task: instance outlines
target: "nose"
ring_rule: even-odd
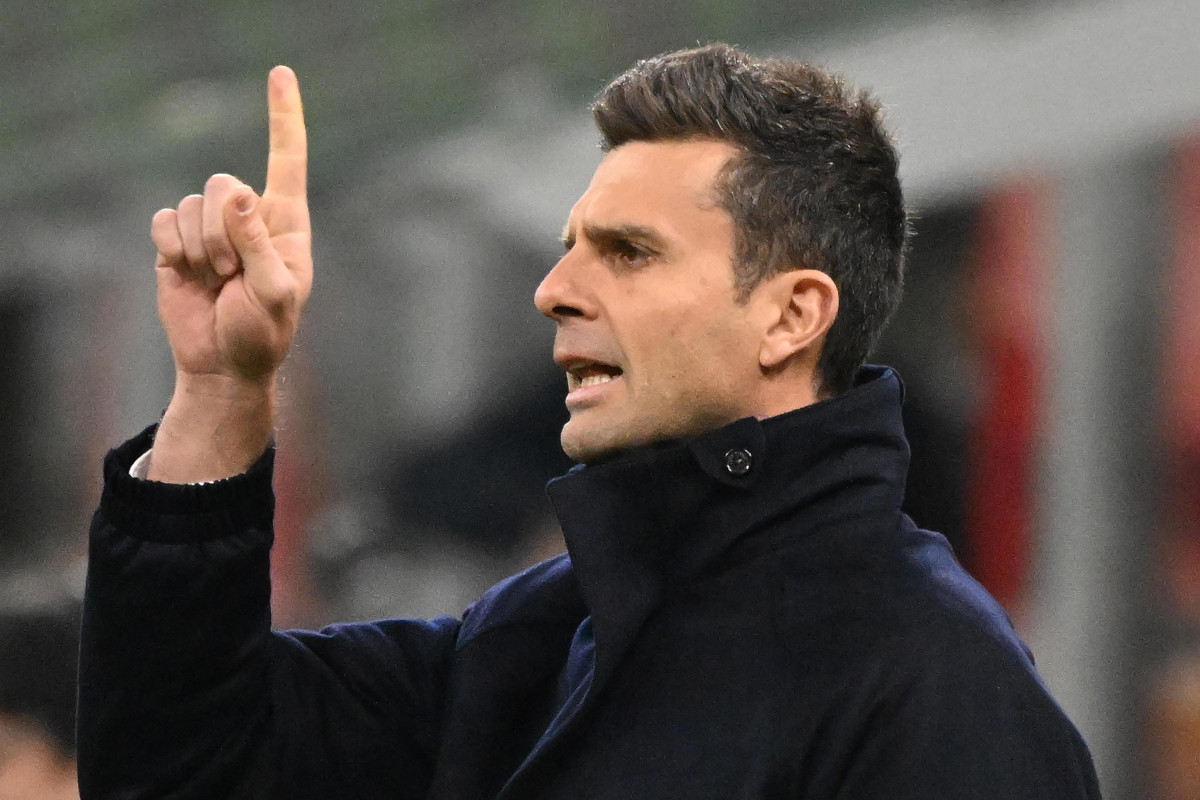
[[[560,323],[567,318],[587,316],[592,304],[580,283],[581,271],[577,256],[567,252],[556,264],[543,279],[535,292],[534,302],[539,311],[548,317]]]

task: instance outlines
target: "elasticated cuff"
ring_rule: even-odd
[[[246,472],[221,480],[203,484],[171,484],[134,478],[128,473],[134,461],[151,447],[157,425],[152,425],[133,438],[109,452],[104,461],[105,482],[98,513],[119,529],[136,538],[154,542],[171,543],[195,542],[235,535],[248,527],[270,531],[274,512],[274,497],[272,487],[274,448],[270,446]]]

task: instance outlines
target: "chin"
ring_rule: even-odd
[[[567,456],[579,463],[592,465],[611,460],[633,450],[660,442],[680,438],[687,435],[686,431],[654,429],[647,430],[615,429],[583,425],[579,420],[571,419],[564,426],[560,439],[561,447]]]
[[[565,454],[572,460],[583,464],[592,465],[610,459],[622,451],[620,447],[604,446],[570,437],[564,433],[561,439],[561,446]]]
[[[571,419],[565,424],[560,439],[560,443],[565,454],[574,461],[590,465],[609,460],[639,445],[630,441],[628,436],[616,432],[600,430],[580,424],[578,420]]]

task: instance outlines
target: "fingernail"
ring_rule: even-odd
[[[249,193],[244,193],[236,198],[235,203],[236,208],[239,214],[247,214],[252,211],[254,206],[253,195]]]

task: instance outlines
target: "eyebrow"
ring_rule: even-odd
[[[652,228],[633,224],[622,224],[607,226],[584,224],[583,229],[585,237],[596,242],[608,242],[624,240],[631,240],[640,242],[652,248],[660,250],[666,248],[666,241],[659,232]],[[569,248],[575,243],[575,236],[568,223],[564,228],[561,235],[562,242]]]

